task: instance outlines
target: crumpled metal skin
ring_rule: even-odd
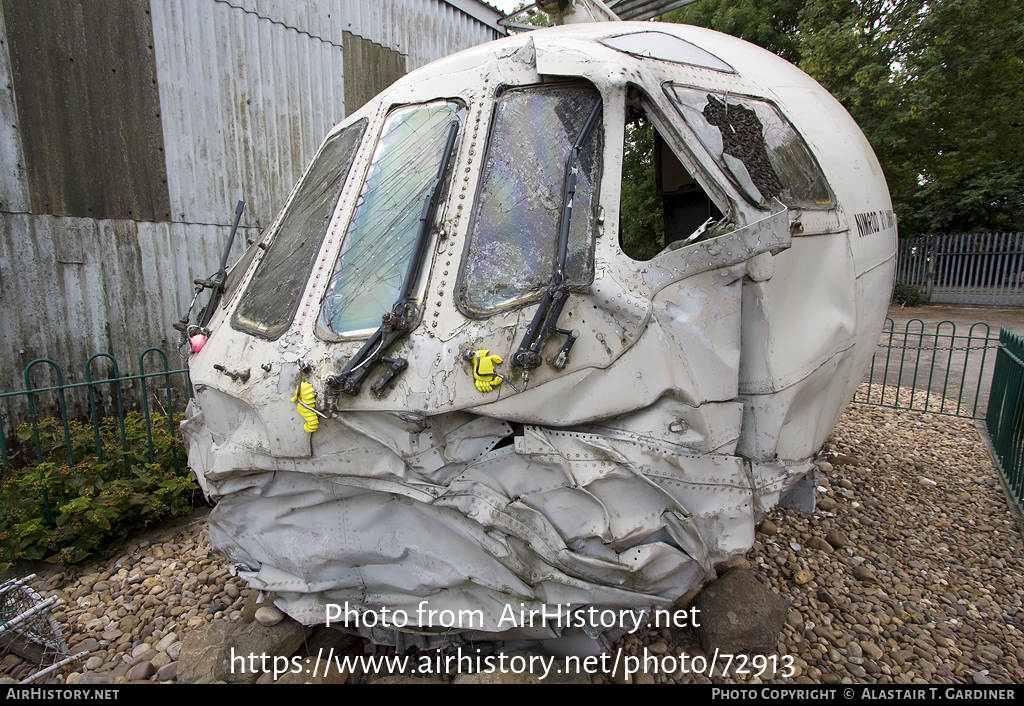
[[[291,327],[273,342],[231,327],[228,319],[246,287],[239,286],[210,325],[214,333],[189,363],[197,398],[182,426],[192,469],[215,506],[209,520],[213,548],[234,560],[251,587],[278,593],[278,606],[305,624],[325,623],[329,604],[404,611],[415,621],[423,610],[479,611],[483,624],[467,626],[493,637],[555,637],[553,627],[514,630],[502,615],[545,606],[663,608],[713,576],[713,565],[750,549],[756,522],[808,473],[861,376],[881,327],[894,272],[895,228],[860,237],[852,214],[892,208],[883,177],[868,144],[844,110],[815,83],[786,62],[742,41],[690,26],[658,25],[734,66],[736,74],[633,56],[600,44],[601,37],[652,29],[649,23],[601,23],[530,32],[466,51],[408,75],[343,123],[367,118],[369,125]],[[571,294],[558,324],[581,332],[563,371],[545,362],[524,381],[510,362],[537,304],[502,309],[487,318],[468,317],[458,308],[457,280],[495,94],[500,86],[537,84],[543,76],[584,77],[602,92],[605,149],[592,285]],[[333,266],[378,129],[390,106],[455,97],[468,108],[437,226],[418,326],[388,354],[409,360],[409,368],[383,395],[331,396],[322,379],[341,370],[363,341],[326,342],[312,333],[324,283],[315,274]],[[836,197],[834,207],[819,210],[753,205],[706,156],[661,89],[666,81],[771,100],[802,134]],[[618,171],[628,84],[642,89],[666,139],[733,224],[721,233],[637,263],[617,246]],[[314,385],[320,410],[333,398],[334,412],[310,435],[291,401],[300,381]],[[512,383],[481,390],[465,353],[485,349],[500,358],[493,369]],[[453,637],[436,617],[404,628],[426,644]],[[266,371],[241,384],[212,369],[217,364]],[[547,362],[557,353],[563,339],[556,335],[543,351]],[[388,630],[361,630],[381,643],[395,640]]]

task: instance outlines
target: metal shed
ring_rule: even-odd
[[[21,370],[34,358],[50,358],[77,371],[92,352],[107,351],[126,361],[148,346],[174,347],[172,325],[188,305],[194,279],[216,271],[238,198],[248,201],[231,261],[270,223],[328,129],[396,79],[429,61],[501,36],[500,11],[476,0],[39,0],[1,0],[0,19],[0,127],[0,389],[21,388]]]

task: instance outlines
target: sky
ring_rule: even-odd
[[[511,12],[520,4],[520,0],[484,0],[489,4],[497,8],[506,14]]]

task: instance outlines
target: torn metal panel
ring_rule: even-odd
[[[894,262],[889,231],[851,237],[846,215],[889,203],[880,174],[867,180],[851,166],[871,162],[870,147],[834,101],[811,79],[747,43],[693,27],[661,25],[667,55],[634,51],[651,25],[615,22],[540,30],[463,52],[402,78],[335,129],[320,154],[361,130],[315,209],[300,214],[304,184],[322,171],[316,159],[267,241],[307,232],[318,239],[300,261],[310,274],[285,296],[295,313],[273,334],[238,318],[280,295],[261,274],[274,253],[256,252],[216,318],[205,346],[189,360],[197,399],[183,428],[192,467],[215,507],[210,537],[255,588],[278,593],[278,605],[306,624],[327,622],[329,606],[348,603],[359,611],[405,611],[409,639],[429,647],[451,639],[560,637],[560,629],[507,623],[507,607],[595,606],[637,611],[670,604],[712,575],[714,564],[749,548],[756,522],[788,493],[806,502],[804,480],[870,356],[884,315]],[[643,261],[626,254],[622,242],[627,147],[639,115],[657,135],[656,184],[672,184],[649,202],[663,214],[664,232]],[[380,642],[396,642],[395,631],[350,620],[348,626]],[[437,617],[442,609],[479,617],[460,634]],[[846,154],[833,151],[835,124],[843,125]]]

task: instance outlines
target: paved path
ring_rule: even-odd
[[[918,319],[933,326],[939,322],[950,321],[956,324],[957,332],[965,333],[975,322],[986,322],[990,327],[993,335],[998,336],[1000,328],[1004,326],[1018,334],[1024,336],[1024,308],[1002,307],[977,307],[942,305],[925,305],[904,308],[894,305],[889,308],[888,316],[894,321],[898,330],[902,330],[909,320]]]

